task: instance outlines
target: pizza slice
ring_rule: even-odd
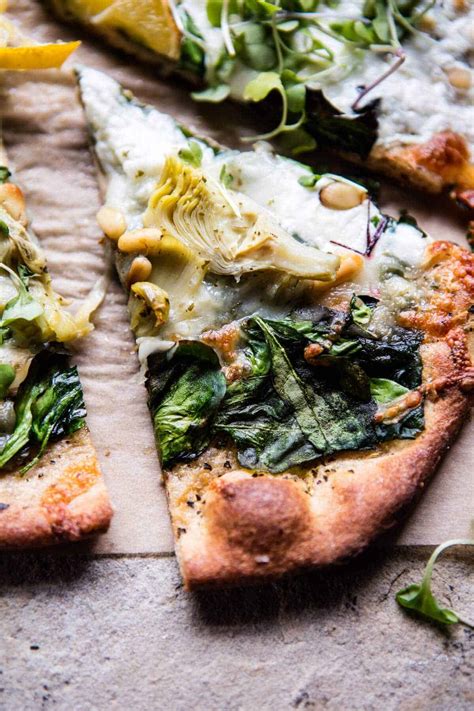
[[[275,3],[258,0],[145,0],[50,0],[62,17],[78,19],[114,44],[162,65],[164,70],[182,73],[202,89],[192,95],[198,101],[220,102],[229,97],[238,101],[255,102],[265,138],[279,137],[282,148],[295,154],[318,147],[334,149],[383,173],[435,193],[448,189],[463,204],[474,208],[473,121],[472,107],[474,86],[470,59],[473,43],[474,4],[466,0],[398,2],[390,0],[286,1]]]
[[[85,419],[86,414],[82,389],[77,370],[70,362],[65,343],[85,335],[93,328],[89,318],[103,298],[103,287],[98,284],[74,316],[64,309],[64,301],[53,290],[44,254],[28,226],[23,193],[13,181],[2,151],[0,170],[0,548],[24,548],[77,540],[107,529],[112,515],[111,506]]]
[[[473,255],[454,243],[432,241],[408,215],[397,221],[381,213],[363,186],[332,174],[318,175],[301,163],[278,156],[264,147],[248,152],[233,151],[203,139],[150,106],[140,104],[114,80],[94,69],[79,69],[79,83],[106,201],[97,218],[114,251],[118,274],[129,296],[129,311],[148,390],[148,399],[165,480],[180,566],[187,588],[240,583],[334,562],[356,553],[394,522],[399,510],[420,491],[455,437],[469,409],[469,389],[474,384],[466,333],[474,290]]]

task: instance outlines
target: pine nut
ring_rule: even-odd
[[[151,263],[147,257],[143,256],[138,256],[132,261],[127,277],[127,281],[130,286],[136,282],[142,282],[147,280],[151,273],[152,267]]]
[[[162,238],[162,234],[160,230],[151,227],[149,228],[141,228],[125,232],[118,240],[118,247],[120,251],[128,253],[133,252],[139,252],[152,255],[159,251]]]
[[[13,219],[19,222],[24,226],[27,224],[25,199],[22,192],[19,187],[11,183],[8,183],[0,185],[0,204]]]
[[[106,236],[116,242],[122,234],[126,231],[126,222],[123,214],[119,211],[113,208],[105,206],[102,206],[98,212],[96,217],[100,227]]]
[[[457,67],[451,67],[446,72],[449,82],[454,88],[462,91],[466,91],[470,88],[472,81],[471,70]]]
[[[338,210],[347,210],[355,207],[363,202],[367,197],[367,193],[363,188],[343,182],[335,181],[322,188],[319,194],[320,201],[327,208]]]

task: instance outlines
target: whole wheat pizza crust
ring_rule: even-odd
[[[107,529],[113,513],[89,431],[84,427],[71,435],[49,445],[46,451],[36,466],[23,476],[16,472],[0,472],[0,549],[8,549],[44,546],[57,543],[75,541]]]

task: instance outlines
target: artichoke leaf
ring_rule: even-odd
[[[174,156],[169,156],[166,160],[159,183],[149,202],[144,217],[144,226],[156,227],[181,242],[208,263],[208,270],[216,274],[240,277],[245,273],[261,270],[274,270],[288,273],[299,278],[333,281],[339,264],[339,258],[298,241],[285,231],[269,213],[250,198],[236,191],[227,189],[202,171],[184,163]]]

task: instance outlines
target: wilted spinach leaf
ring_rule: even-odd
[[[73,432],[84,425],[85,409],[82,390],[76,367],[68,367],[67,355],[44,350],[35,357],[30,367],[27,378],[20,387],[15,400],[16,426],[0,452],[0,468],[4,466],[16,455],[28,447],[37,448],[36,453],[22,469],[21,474],[29,470],[40,458],[50,440]]]
[[[158,447],[163,465],[167,466],[177,459],[183,460],[194,457],[201,453],[210,441],[210,423],[225,393],[226,383],[216,355],[211,348],[200,343],[183,342],[163,357],[156,357],[149,360],[149,375],[147,381],[147,387],[149,394],[149,404],[153,417],[154,429]]]

